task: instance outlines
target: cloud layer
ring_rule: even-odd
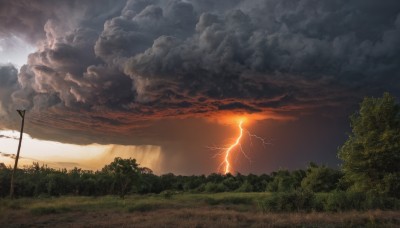
[[[11,65],[0,65],[0,128],[18,129],[18,118],[14,114],[16,108],[28,108],[31,136],[56,139],[78,143],[144,143],[155,122],[161,119],[210,117],[224,113],[258,113],[268,118],[282,119],[295,118],[307,113],[324,112],[328,113],[341,107],[351,105],[364,95],[399,88],[400,58],[400,1],[389,0],[382,3],[375,0],[205,0],[142,0],[120,1],[103,0],[99,1],[67,1],[5,0],[0,2],[0,37],[18,36],[37,47],[36,51],[29,55],[27,64],[18,71]]]

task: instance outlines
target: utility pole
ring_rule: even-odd
[[[14,167],[11,178],[10,194],[10,198],[14,198],[14,178],[17,168],[20,151],[22,141],[24,125],[25,113],[27,111],[23,110],[17,110],[18,114],[21,116],[22,120],[20,135],[18,148],[17,155],[16,155]]]

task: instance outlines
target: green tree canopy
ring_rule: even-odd
[[[140,174],[141,174],[139,166],[136,162],[136,160],[131,158],[127,159],[123,159],[119,157],[116,157],[113,162],[103,168],[102,172],[112,177],[114,181],[113,186],[119,193],[121,197],[124,197],[131,189],[134,186],[139,182]]]
[[[362,191],[375,190],[381,193],[386,193],[393,196],[399,196],[400,192],[400,106],[396,102],[394,97],[387,93],[380,98],[365,98],[360,106],[360,110],[350,117],[351,123],[352,131],[348,139],[340,149],[338,155],[343,161],[343,171],[345,175],[345,180],[350,183],[352,189]]]
[[[308,166],[306,177],[303,178],[301,182],[301,188],[309,190],[315,192],[328,192],[335,189],[337,186],[338,180],[339,180],[341,176],[341,172],[323,165],[324,166],[319,166],[314,163],[310,163],[309,168]]]

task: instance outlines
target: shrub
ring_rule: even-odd
[[[325,210],[325,206],[327,201],[327,199],[330,193],[320,193],[315,195],[314,206],[313,206],[315,211],[320,211],[320,212]]]
[[[363,207],[363,203],[365,200],[365,194],[360,192],[350,192],[338,191],[334,191],[329,194],[326,201],[324,209],[327,211],[343,211],[353,209],[362,209]]]
[[[362,192],[356,192],[350,191],[346,192],[342,191],[337,191],[329,193],[326,200],[324,208],[327,211],[335,211],[358,210],[381,209],[395,209],[395,210],[400,208],[400,200],[392,197],[388,197],[388,196],[384,194],[380,194],[373,190],[366,193]]]
[[[166,190],[160,193],[160,195],[166,199],[171,199],[172,197],[172,196],[176,193],[170,190]]]
[[[313,192],[302,190],[296,190],[296,191],[276,193],[272,194],[270,197],[259,202],[259,206],[263,212],[272,211],[284,212],[297,211],[310,211],[314,208],[315,196]]]
[[[250,184],[252,183],[248,183],[250,182],[246,180],[237,190],[236,188],[236,192],[253,192],[253,185]]]
[[[216,183],[208,182],[205,186],[205,191],[208,192],[213,193],[220,192],[224,192],[226,190],[224,185],[222,183],[218,184]]]
[[[371,191],[367,192],[365,201],[363,205],[365,209],[391,209],[398,210],[400,207],[400,200],[392,197],[388,197],[385,195],[379,194],[375,191]]]
[[[314,163],[310,163],[309,167],[308,167],[306,176],[301,182],[301,186],[303,189],[307,189],[314,192],[328,192],[334,190],[337,186],[337,184],[341,176],[342,175],[340,171],[329,168],[325,166],[318,166]]]

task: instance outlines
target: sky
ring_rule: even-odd
[[[45,163],[53,167],[97,169],[110,162],[115,156],[136,158],[142,166],[147,166],[159,174],[171,172],[185,175],[221,172],[226,150],[239,136],[238,120],[243,120],[244,135],[239,145],[233,149],[228,159],[233,173],[267,173],[281,168],[294,169],[305,168],[310,161],[336,168],[341,165],[336,153],[351,131],[348,117],[356,111],[364,96],[380,96],[386,91],[400,99],[400,2],[396,0],[160,0],[69,0],[0,0],[0,161],[10,165],[17,148],[21,119],[15,110],[26,109],[25,134],[21,154],[21,165],[28,165],[35,161]]]

